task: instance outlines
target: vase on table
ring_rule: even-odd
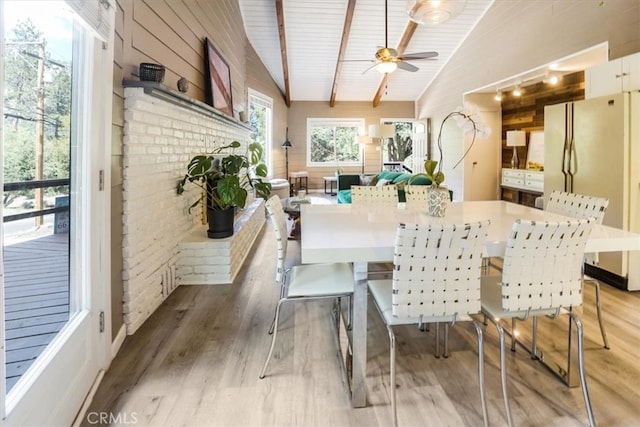
[[[447,188],[441,187],[436,187],[434,188],[429,188],[427,191],[427,195],[428,215],[435,217],[444,217],[446,212],[447,205],[449,201],[449,192]]]

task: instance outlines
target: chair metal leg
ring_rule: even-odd
[[[444,326],[444,350],[443,354],[444,358],[448,358],[449,356],[449,344],[448,340],[449,336],[449,323],[445,323]]]
[[[436,358],[440,358],[441,353],[440,352],[440,323],[436,321],[435,326],[435,356]]]
[[[397,418],[396,388],[396,345],[395,334],[394,334],[391,326],[387,324],[387,329],[389,334],[390,344],[390,388],[392,409],[392,413],[393,427],[397,427],[398,423]]]
[[[506,415],[509,427],[511,427],[513,424],[508,397],[507,384],[506,366],[505,341],[505,334],[504,329],[498,322],[494,322],[499,334],[500,356],[500,367],[501,381],[502,391]],[[512,329],[512,336],[514,335]]]
[[[270,327],[268,333],[270,335],[273,333],[275,324],[276,323],[277,307],[274,313],[274,317],[273,319]],[[282,299],[285,297],[286,289],[284,285],[281,285],[280,288],[280,299]]]
[[[516,339],[515,335],[516,327],[516,318],[512,318],[511,321],[511,351],[515,352],[516,350]]]
[[[600,285],[599,281],[595,280],[587,280],[590,282],[594,283],[596,294],[596,307],[598,320],[603,341],[605,350],[610,348],[605,328],[602,316],[601,303],[601,292]]]
[[[287,299],[280,299],[276,307],[276,311],[274,319],[274,326],[271,345],[264,365],[259,378],[262,379],[265,377],[265,373],[274,349],[277,336],[277,329],[280,310],[282,303]]]
[[[587,387],[584,363],[584,353],[583,330],[581,321],[573,312],[568,313],[576,326],[578,342],[578,350],[579,370],[581,385],[590,427],[595,427],[596,423],[594,418]]]
[[[489,425],[488,414],[485,393],[484,380],[484,373],[483,334],[482,330],[475,320],[472,322],[476,330],[478,343],[478,377],[480,392],[481,403],[483,416],[483,421],[484,427],[488,427]]]
[[[537,316],[534,316],[532,320],[532,333],[531,348],[530,352],[533,359],[537,359],[538,355],[537,350]]]

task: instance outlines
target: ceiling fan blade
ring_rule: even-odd
[[[411,72],[415,72],[419,70],[419,68],[412,64],[403,61],[399,61],[395,64],[397,64],[398,68],[403,70]]]
[[[438,56],[438,52],[433,51],[429,51],[427,52],[423,52],[407,54],[402,56],[401,59],[406,60],[407,60],[430,59]]]
[[[362,74],[363,75],[369,71],[374,68],[379,64],[377,62],[375,63],[374,64],[363,71]]]
[[[375,62],[374,60],[370,59],[342,59],[344,60],[340,60],[340,62]]]

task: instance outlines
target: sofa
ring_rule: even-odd
[[[358,175],[344,174],[338,175],[337,182],[337,204],[347,204],[351,203],[351,185],[378,185],[382,182],[398,185],[398,198],[401,203],[406,201],[404,189],[404,185],[407,184],[412,175],[407,173],[388,171],[383,171],[375,175]],[[419,176],[414,179],[411,185],[430,185],[431,181],[427,177]]]

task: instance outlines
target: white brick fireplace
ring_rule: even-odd
[[[124,289],[123,304],[124,320],[128,334],[133,334],[179,284],[205,284],[230,283],[238,272],[257,235],[264,223],[264,211],[262,201],[256,201],[236,216],[236,231],[231,239],[207,239],[200,208],[195,208],[189,215],[188,208],[200,195],[195,185],[179,197],[176,193],[176,184],[185,173],[187,163],[194,155],[209,152],[215,147],[237,140],[246,146],[251,129],[247,125],[228,117],[208,106],[155,83],[141,82],[125,82],[125,112],[123,170],[123,281]]]

